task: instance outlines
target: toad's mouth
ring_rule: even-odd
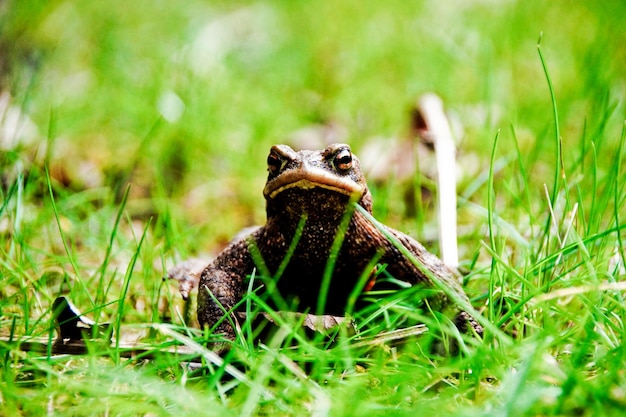
[[[283,191],[294,188],[304,190],[310,190],[320,188],[330,190],[348,196],[361,196],[365,191],[365,187],[355,182],[348,176],[339,176],[327,170],[313,166],[305,165],[299,168],[283,172],[277,177],[269,181],[264,189],[264,194],[267,199],[273,199]]]

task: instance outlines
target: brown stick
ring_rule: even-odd
[[[439,223],[439,238],[442,261],[448,266],[455,269],[458,265],[457,227],[456,174],[456,150],[449,123],[444,111],[442,100],[436,94],[430,93],[420,97],[417,110],[425,128],[421,137],[427,136],[428,140],[434,144],[437,168],[438,209]]]

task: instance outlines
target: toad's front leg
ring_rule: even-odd
[[[468,313],[463,309],[470,306],[470,301],[459,281],[457,273],[449,268],[437,257],[429,252],[418,242],[409,236],[387,226],[386,231],[388,235],[392,236],[396,242],[388,242],[386,251],[381,259],[381,263],[388,264],[387,271],[396,278],[414,285],[419,284],[426,285],[441,290],[438,294],[429,298],[432,307],[450,317],[458,329],[463,333],[475,333],[479,335],[483,334],[483,327]],[[417,266],[396,247],[395,243],[401,243],[421,266]]]
[[[218,326],[214,329],[214,334],[221,334],[232,341],[235,337],[235,331],[231,324],[237,319],[231,314],[232,320],[224,316],[231,313],[233,308],[243,297],[245,290],[245,278],[253,272],[254,264],[248,248],[247,239],[241,239],[227,247],[218,257],[202,271],[198,288],[198,319],[201,326],[207,326],[211,328],[219,322]]]

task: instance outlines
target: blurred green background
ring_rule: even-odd
[[[565,142],[577,140],[581,126],[596,127],[606,106],[612,106],[624,94],[626,71],[626,34],[624,30],[625,2],[424,1],[258,2],[151,1],[111,2],[41,1],[3,1],[0,31],[0,64],[3,90],[32,123],[33,142],[50,144],[47,155],[53,175],[76,190],[105,185],[119,191],[129,179],[138,198],[158,197],[188,202],[192,222],[208,222],[226,216],[229,231],[209,228],[218,238],[243,225],[263,221],[262,189],[266,151],[271,144],[284,141],[291,132],[312,124],[338,124],[348,132],[346,139],[355,148],[374,136],[390,137],[406,133],[408,110],[419,94],[431,90],[441,95],[448,109],[457,115],[465,133],[461,146],[463,152],[477,154],[484,170],[495,131],[515,126],[526,149],[546,141],[545,152],[553,154],[551,103],[535,44],[543,32],[542,48],[555,86]]]
[[[99,264],[127,184],[131,185],[127,207],[129,220],[139,232],[150,217],[155,233],[154,256],[170,260],[215,251],[243,227],[264,222],[264,204],[261,192],[265,178],[265,159],[270,145],[288,141],[303,129],[322,126],[342,132],[339,138],[350,143],[357,154],[363,145],[377,138],[403,138],[409,133],[409,112],[419,95],[432,90],[442,97],[454,123],[459,141],[460,195],[482,207],[487,203],[485,182],[494,136],[500,130],[505,198],[497,200],[501,213],[524,235],[529,219],[546,212],[543,184],[551,184],[556,159],[552,103],[536,46],[541,35],[541,47],[556,93],[566,172],[579,171],[593,144],[600,179],[617,146],[625,111],[621,101],[626,87],[625,2],[426,1],[256,2],[153,1],[97,2],[19,0],[0,4],[0,69],[4,127],[2,139],[3,195],[7,197],[20,174],[26,179],[22,201],[27,220],[20,226],[24,242],[47,253],[59,253],[61,244],[47,199],[46,166],[50,173],[53,193],[59,200],[64,229],[73,243],[82,245],[81,260]],[[384,185],[372,184],[376,213],[385,221],[414,234],[435,222],[429,207],[417,223],[404,210],[403,195],[391,175]],[[460,248],[463,259],[474,255],[487,217],[464,212],[462,203],[459,220],[469,244]],[[520,180],[516,150],[518,146],[529,176]],[[528,205],[519,206],[520,189],[530,194]]]

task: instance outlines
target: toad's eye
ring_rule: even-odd
[[[334,164],[337,170],[342,171],[340,172],[345,172],[349,171],[352,167],[352,160],[353,162],[351,151],[345,148],[338,152],[334,160]]]
[[[268,156],[267,158],[267,162],[268,170],[270,174],[275,175],[279,173],[283,166],[283,162],[284,162],[280,156],[276,153],[275,152],[271,152]]]

